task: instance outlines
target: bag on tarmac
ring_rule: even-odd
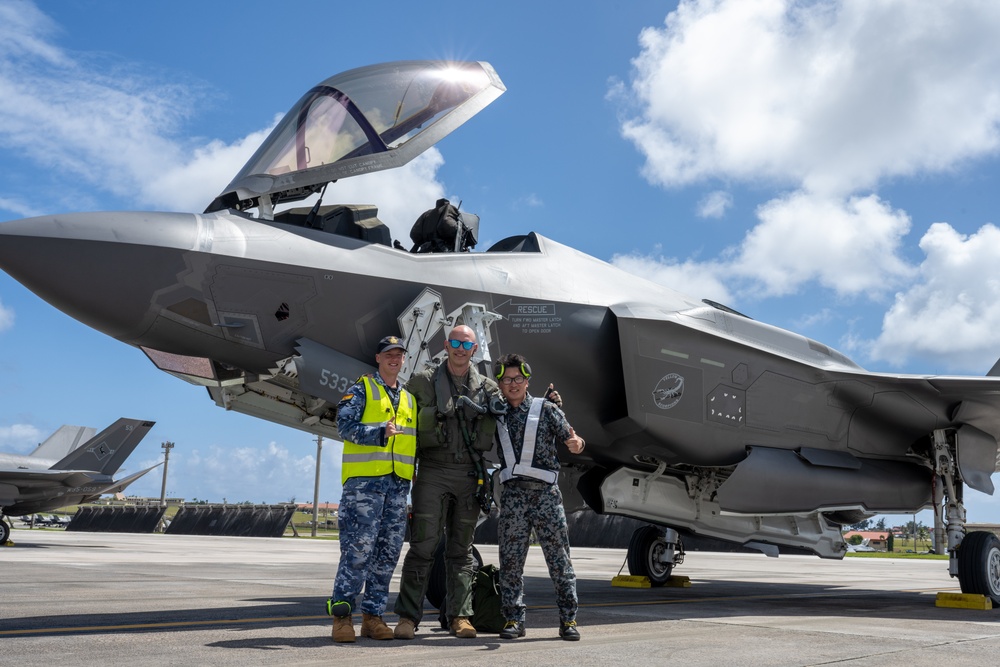
[[[499,569],[494,565],[484,565],[476,572],[473,582],[473,615],[470,621],[477,631],[492,633],[499,633],[505,625],[505,619],[501,610],[501,600],[499,576]]]
[[[473,615],[469,620],[478,632],[499,633],[505,625],[505,619],[502,613],[499,576],[499,569],[494,565],[483,565],[476,572],[473,579],[472,592]],[[439,622],[442,629],[449,629],[446,601],[442,601],[439,611]]]

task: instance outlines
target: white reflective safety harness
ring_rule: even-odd
[[[508,430],[505,417],[498,417],[498,423],[500,427],[497,432],[504,456],[505,466],[499,471],[501,484],[515,478],[530,478],[552,484],[556,483],[558,472],[539,468],[533,466],[537,435],[542,410],[545,400],[540,398],[533,398],[525,425],[523,441],[520,459],[515,463],[514,451]]]

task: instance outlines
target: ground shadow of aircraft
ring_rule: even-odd
[[[0,546],[9,540],[10,528],[3,517],[35,513],[93,501],[105,494],[117,493],[159,465],[153,466],[116,481],[113,476],[153,426],[155,422],[122,418],[92,438],[95,429],[87,427],[62,427],[28,456],[0,453]],[[62,452],[66,452],[60,459],[54,459],[49,457]]]
[[[826,345],[652,283],[535,233],[507,237],[483,252],[471,252],[478,221],[438,203],[448,220],[419,219],[411,236],[415,248],[449,252],[406,252],[370,205],[321,205],[326,187],[342,178],[398,167],[444,137],[504,92],[500,78],[487,63],[407,61],[357,69],[323,80],[295,105],[227,188],[200,214],[115,212],[54,215],[0,224],[0,267],[48,302],[84,323],[143,351],[160,369],[206,389],[217,405],[336,439],[335,406],[353,380],[372,369],[375,342],[390,332],[405,337],[409,352],[404,376],[433,362],[447,329],[460,322],[477,330],[481,364],[506,352],[521,352],[562,392],[572,422],[589,443],[585,458],[568,460],[560,478],[569,506],[635,517],[655,524],[634,533],[629,550],[629,570],[663,584],[683,557],[681,534],[692,533],[740,543],[774,555],[784,547],[838,559],[847,551],[839,527],[875,513],[906,513],[936,507],[935,537],[951,554],[950,570],[965,591],[987,595],[1000,604],[1000,540],[988,532],[965,533],[964,489],[992,493],[1000,432],[1000,378],[873,374]],[[440,243],[426,244],[423,233],[438,233]],[[293,204],[320,193],[313,207]]]

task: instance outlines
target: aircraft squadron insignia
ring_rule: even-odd
[[[666,410],[674,407],[681,399],[683,393],[684,383],[684,378],[676,373],[671,373],[660,379],[652,393],[655,404],[660,408]]]
[[[90,450],[98,460],[102,460],[107,457],[114,453],[114,449],[110,448],[106,442],[103,442],[98,445],[90,449]]]

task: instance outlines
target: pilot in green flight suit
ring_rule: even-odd
[[[447,576],[447,606],[452,634],[464,638],[476,637],[476,632],[469,619],[472,615],[471,591],[474,574],[472,546],[480,509],[477,498],[483,454],[492,448],[497,423],[487,406],[502,399],[494,379],[482,376],[470,362],[477,346],[475,333],[468,326],[456,326],[450,333],[446,342],[447,362],[412,376],[405,388],[415,396],[418,412],[417,433],[417,471],[412,490],[412,519],[409,549],[404,559],[399,593],[394,609],[400,618],[394,632],[397,639],[412,639],[423,614],[422,607],[435,552],[442,535],[446,534],[445,565]]]

